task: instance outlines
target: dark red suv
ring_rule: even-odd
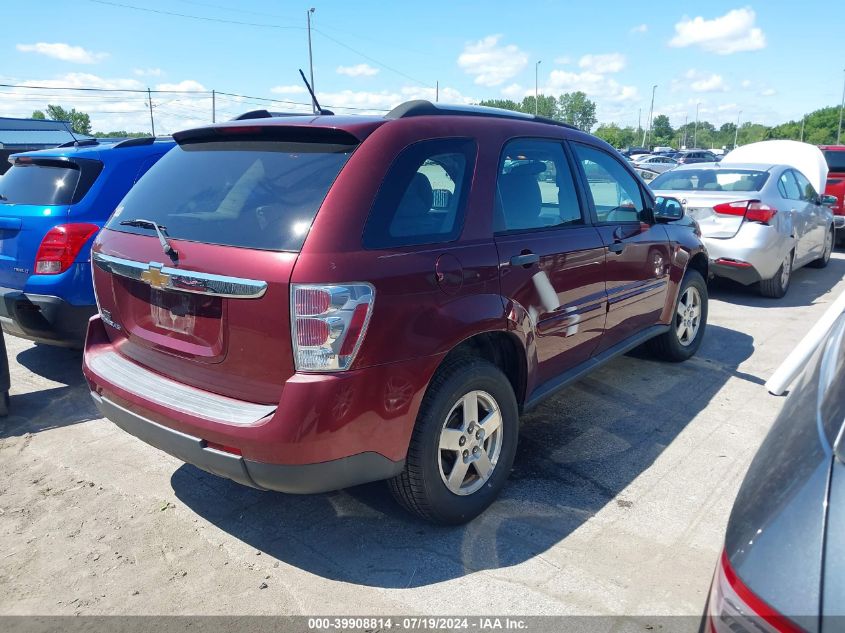
[[[707,257],[694,225],[673,198],[656,200],[620,155],[606,143],[570,127],[530,116],[490,109],[446,107],[420,101],[405,103],[384,117],[297,116],[236,121],[175,134],[178,145],[142,178],[119,206],[92,248],[99,313],[89,325],[83,368],[101,412],[126,431],[198,467],[256,488],[313,494],[386,478],[402,505],[428,519],[449,524],[470,520],[492,502],[508,477],[515,454],[520,413],[607,360],[647,341],[660,356],[676,362],[690,357],[700,345],[707,318]]]

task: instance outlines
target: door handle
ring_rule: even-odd
[[[539,262],[540,258],[538,254],[527,252],[511,257],[510,262],[511,266],[521,266],[527,268]]]
[[[620,254],[624,251],[625,243],[620,241],[616,241],[608,246],[608,250],[613,253]]]

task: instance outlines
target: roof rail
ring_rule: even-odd
[[[115,143],[113,147],[114,149],[128,147],[133,147],[153,144],[156,140],[156,137],[152,136],[147,136],[143,137],[139,137],[131,138]]]
[[[274,112],[263,109],[258,109],[256,110],[248,111],[232,119],[233,121],[278,117],[301,116],[311,116],[311,113],[295,112]]]
[[[396,107],[385,115],[385,119],[399,119],[417,116],[436,116],[441,115],[504,118],[531,121],[559,126],[571,129],[579,129],[575,126],[552,119],[533,115],[526,113],[484,106],[470,105],[455,105],[451,104],[445,105],[436,104],[426,100],[414,100],[403,103]]]
[[[61,144],[57,146],[58,148],[81,147],[89,146],[98,145],[99,143],[98,139],[94,138],[86,139],[70,141]]]

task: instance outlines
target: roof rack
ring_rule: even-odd
[[[255,119],[280,117],[301,116],[314,116],[310,113],[296,112],[275,112],[264,109],[258,109],[256,110],[248,111],[232,119],[234,121]]]
[[[57,146],[58,148],[81,147],[89,146],[98,145],[99,143],[98,139],[94,138],[85,139],[70,141],[61,144]]]
[[[440,115],[484,117],[514,119],[530,121],[554,125],[571,129],[578,129],[578,127],[552,119],[500,108],[472,105],[455,105],[451,104],[445,105],[436,104],[426,100],[414,100],[403,103],[396,107],[385,115],[385,119],[399,119],[420,116],[436,116]]]
[[[144,137],[135,137],[120,141],[114,144],[113,149],[121,148],[141,146],[153,144],[157,139],[155,136],[146,136]]]

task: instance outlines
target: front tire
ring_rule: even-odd
[[[782,298],[787,293],[791,280],[793,268],[794,253],[790,251],[784,260],[773,278],[762,280],[759,284],[759,288],[761,295],[771,298]]]
[[[835,239],[835,230],[832,226],[831,229],[827,232],[824,244],[824,248],[822,256],[809,264],[809,266],[819,269],[825,268],[829,263],[831,256]]]
[[[517,403],[511,384],[502,372],[490,362],[474,357],[458,357],[440,368],[431,382],[422,402],[410,443],[404,471],[389,482],[392,494],[404,508],[426,520],[443,524],[460,524],[471,520],[482,512],[495,500],[510,474],[516,450],[519,418]]]
[[[686,273],[682,282],[669,330],[663,334],[649,341],[647,347],[658,358],[672,362],[682,362],[693,356],[700,347],[706,327],[708,311],[708,296],[707,287],[703,277],[698,271],[690,269]]]

